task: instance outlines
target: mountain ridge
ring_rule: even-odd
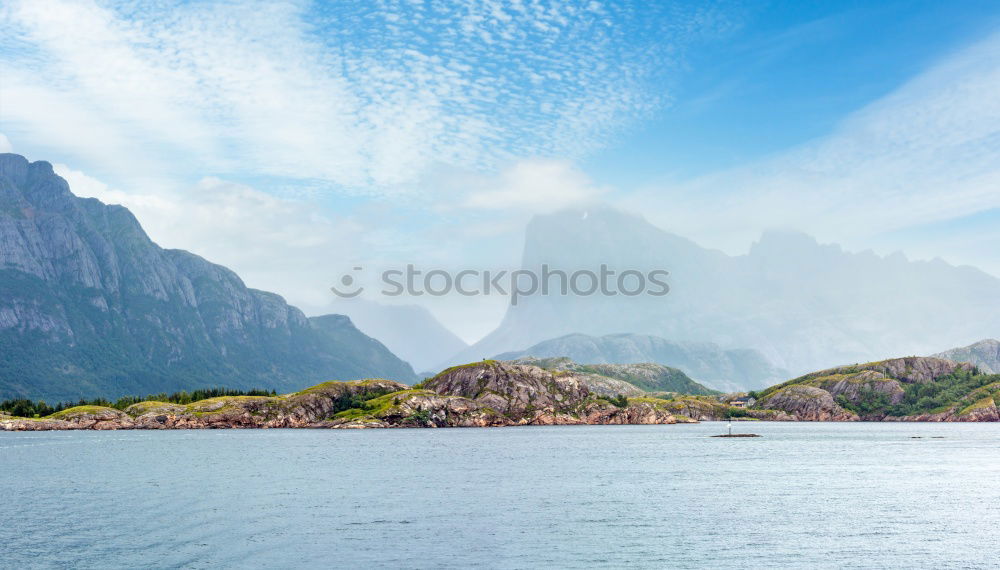
[[[73,195],[67,183],[44,161],[30,162],[21,155],[0,153],[0,313],[0,397],[42,397],[60,401],[98,395],[105,397],[207,387],[291,389],[338,377],[346,379],[387,374],[409,382],[415,378],[411,368],[375,340],[360,333],[347,318],[312,321],[277,294],[248,288],[235,272],[186,251],[158,247],[127,208]],[[369,360],[353,357],[351,350],[363,352]]]

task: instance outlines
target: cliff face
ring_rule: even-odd
[[[107,397],[213,386],[293,389],[333,378],[349,379],[384,374],[407,382],[414,377],[412,370],[377,342],[360,333],[345,317],[311,321],[276,294],[247,288],[234,272],[185,251],[162,249],[150,240],[128,209],[74,196],[46,161],[30,163],[19,155],[1,154],[0,159],[0,354],[0,397],[27,397],[62,400],[99,396]]]

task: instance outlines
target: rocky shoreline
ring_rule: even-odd
[[[139,402],[122,410],[104,406],[78,406],[41,418],[23,418],[0,415],[0,431],[152,429],[307,428],[350,429],[420,427],[490,427],[538,425],[676,424],[729,419],[787,421],[1000,422],[996,399],[1000,394],[1000,376],[976,375],[973,366],[936,358],[909,357],[819,371],[767,389],[748,407],[734,407],[733,395],[718,396],[648,393],[633,388],[629,396],[608,394],[612,379],[594,374],[514,362],[486,361],[453,367],[414,387],[383,379],[323,383],[299,392],[277,396],[223,396],[186,404],[152,401]],[[953,388],[963,382],[972,387],[948,406],[912,415],[891,415],[917,388],[942,383]]]
[[[345,429],[411,427],[491,427],[527,425],[614,424],[659,424],[694,423],[693,419],[672,413],[667,401],[654,398],[630,398],[624,407],[595,394],[580,377],[546,370],[533,366],[514,365],[490,361],[452,368],[414,388],[388,380],[376,379],[351,382],[327,382],[297,393],[278,396],[235,396],[214,398],[184,405],[161,402],[141,402],[122,410],[96,406],[70,408],[44,418],[0,418],[0,431],[64,430],[271,428],[324,428]]]

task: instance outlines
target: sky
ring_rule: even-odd
[[[128,206],[160,245],[192,251],[236,270],[250,286],[275,291],[314,314],[325,311],[332,300],[328,286],[352,266],[385,267],[408,263],[453,269],[515,267],[522,251],[524,226],[530,216],[577,204],[602,203],[640,213],[662,228],[731,254],[744,253],[765,228],[798,229],[852,250],[903,251],[912,259],[940,258],[1000,275],[1000,40],[1000,7],[994,2],[564,2],[551,0],[267,2],[102,2],[51,0],[9,1],[0,6],[0,149],[52,162],[77,194]],[[489,332],[501,317],[507,300],[500,298],[398,300],[425,303],[446,325],[470,342]]]

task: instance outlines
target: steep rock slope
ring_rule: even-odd
[[[185,251],[162,249],[150,240],[127,208],[76,197],[47,162],[30,163],[19,155],[1,154],[0,159],[0,397],[28,397],[63,400],[97,396],[109,397],[211,386],[246,388],[257,386],[282,390],[295,389],[325,380],[387,375],[407,382],[415,377],[409,366],[342,317],[309,319],[277,295],[248,288],[234,272]]]

